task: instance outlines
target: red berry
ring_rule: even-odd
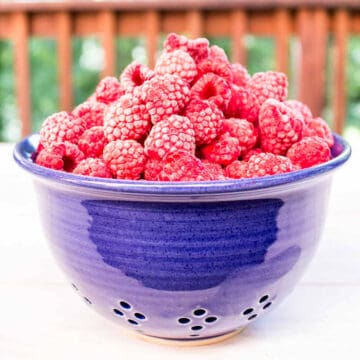
[[[197,68],[198,75],[197,78],[198,80],[202,76],[207,73],[213,73],[221,77],[229,82],[233,82],[233,76],[231,66],[228,61],[225,54],[225,57],[218,54],[213,55],[209,54],[209,56],[198,63]]]
[[[243,161],[236,160],[226,166],[225,171],[226,176],[230,178],[240,179],[243,178],[247,178],[248,164],[247,162]]]
[[[97,101],[105,104],[109,104],[115,101],[122,95],[123,95],[124,91],[121,86],[119,81],[114,77],[107,76],[100,81],[96,88],[95,93],[96,99]]]
[[[102,126],[104,119],[104,112],[106,108],[105,104],[95,101],[86,101],[79,105],[73,110],[72,114],[76,117],[82,118],[86,124],[86,128],[88,129],[95,126]]]
[[[102,155],[103,149],[108,142],[104,134],[104,130],[102,126],[95,126],[86,130],[81,136],[79,140],[78,145],[79,149],[84,153],[85,157],[89,157],[94,158],[100,157]]]
[[[211,73],[206,73],[195,83],[191,89],[191,97],[194,99],[207,100],[212,102],[217,105],[221,109],[225,109],[231,97],[231,89],[229,83],[221,77],[215,74]]]
[[[330,128],[326,122],[322,118],[318,117],[318,118],[307,119],[307,120],[305,124],[303,133],[303,137],[310,137],[317,136],[325,140],[329,147],[332,147],[334,144],[334,139]]]
[[[179,49],[169,53],[164,51],[156,63],[155,69],[155,73],[160,75],[171,74],[176,75],[187,81],[190,84],[194,78],[197,74],[197,70],[195,62],[192,57],[188,53],[184,51]]]
[[[144,143],[145,151],[146,155],[152,158],[162,159],[169,154],[181,151],[192,154],[195,154],[195,135],[192,123],[187,117],[177,115],[173,115],[168,118],[154,125]]]
[[[63,155],[65,152],[65,148],[64,144],[59,144],[49,147],[48,149],[42,148],[43,149],[38,149],[38,152],[36,156],[35,163],[41,166],[56,170],[63,170],[64,163],[63,159]]]
[[[234,64],[231,64],[232,80],[235,85],[242,87],[246,86],[250,79],[251,78],[246,68],[242,65],[238,63],[233,63]]]
[[[135,62],[133,62],[126,67],[120,77],[120,83],[122,87],[126,93],[133,93],[135,89],[139,87],[146,81],[151,79],[155,75],[154,71],[150,69],[145,65]]]
[[[303,103],[297,100],[289,100],[285,101],[285,104],[295,111],[301,114],[305,123],[313,118],[311,111],[308,106],[307,106]]]
[[[89,157],[81,161],[76,167],[73,171],[73,174],[89,176],[104,178],[110,178],[112,177],[111,173],[109,169],[105,164],[103,160],[98,158],[93,158]]]
[[[200,145],[209,143],[217,137],[220,132],[222,125],[224,117],[223,113],[214,103],[197,99],[193,99],[189,104],[186,109],[185,114],[190,120],[194,127],[196,144]]]
[[[154,158],[147,158],[144,169],[144,178],[145,180],[154,181],[158,181],[160,171],[162,170],[163,164],[163,160]]]
[[[228,165],[239,157],[241,152],[241,148],[238,139],[229,135],[225,133],[208,145],[201,148],[201,152],[205,159],[211,162],[217,163],[223,165]]]
[[[86,122],[82,119],[74,116],[63,111],[62,112],[56,113],[48,117],[44,122],[41,128],[40,133],[40,143],[45,147],[49,147],[56,143],[61,143],[67,141],[71,142],[75,144],[78,142],[79,138],[86,129]]]
[[[316,136],[312,137],[307,137],[292,145],[287,152],[287,156],[295,166],[299,166],[301,168],[306,168],[320,164],[330,160],[331,156],[330,148],[324,139]]]
[[[229,102],[227,106],[224,110],[224,114],[228,117],[242,118],[257,124],[258,113],[255,109],[248,106],[248,102],[250,95],[248,89],[245,87],[241,87],[232,83],[230,87],[231,91],[231,96]]]
[[[146,159],[142,145],[134,140],[117,140],[108,143],[105,147],[103,153],[103,158],[106,164],[109,168],[113,176],[119,179],[135,180],[139,179],[144,170]]]
[[[248,151],[249,152],[242,153],[242,160],[246,162],[249,160],[252,155],[256,155],[261,153],[263,152],[261,148],[255,148]]]
[[[171,115],[179,113],[187,104],[190,98],[190,90],[188,84],[178,76],[169,74],[164,75],[156,75],[150,80],[144,83],[141,89],[141,98],[145,105],[147,110],[150,115],[152,123],[155,124],[158,122]]]
[[[271,152],[275,154],[285,155],[290,146],[300,140],[302,136],[303,124],[302,116],[283,103],[273,99],[269,99],[262,105],[259,116],[259,125],[261,144],[262,149],[266,152]]]
[[[225,172],[221,165],[216,163],[210,162],[208,160],[204,160],[203,158],[202,163],[209,174],[210,174],[211,180],[224,180],[226,179]]]
[[[110,105],[105,113],[104,120],[104,132],[106,137],[110,142],[118,139],[123,140],[131,139],[136,140],[142,140],[150,130],[151,125],[149,113],[147,111],[145,105],[137,97],[130,94],[125,94],[117,101]]]

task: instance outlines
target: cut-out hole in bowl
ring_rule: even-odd
[[[247,315],[251,314],[254,310],[253,308],[247,308],[247,309],[243,311],[243,315]]]
[[[263,307],[264,310],[271,306],[272,304],[272,302],[267,302],[269,303],[266,303]]]
[[[136,312],[135,314],[134,312],[134,316],[138,319],[141,320],[145,320],[146,318],[146,316],[144,314]]]
[[[219,319],[215,316],[210,316],[206,318],[205,317],[205,322],[208,323],[213,323],[217,321]]]
[[[262,303],[266,301],[267,299],[268,301],[269,295],[265,295],[261,297],[259,301],[259,303]]]
[[[194,325],[196,326],[192,326],[191,329],[191,330],[195,331],[199,331],[203,329],[203,327],[199,325]]]
[[[201,317],[207,314],[207,310],[206,310],[202,308],[197,308],[199,309],[195,309],[193,312],[193,315],[197,317]]]
[[[138,325],[138,322],[134,321],[136,320],[129,319],[127,320],[129,324],[130,323],[132,325]]]
[[[124,313],[121,311],[115,308],[114,307],[113,312],[118,316],[124,316]]]
[[[119,303],[122,308],[126,310],[127,310],[131,309],[131,305],[125,301],[120,301]]]
[[[187,324],[191,322],[191,319],[183,317],[181,319],[180,317],[177,321],[179,322],[177,323],[183,324]]]

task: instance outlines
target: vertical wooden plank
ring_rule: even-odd
[[[343,132],[346,118],[346,110],[347,106],[346,97],[346,69],[347,47],[347,40],[349,28],[349,12],[343,9],[338,9],[334,15],[334,83],[333,87],[334,91],[333,108],[334,113],[333,128],[335,131],[341,134]]]
[[[31,133],[31,112],[30,89],[30,73],[28,49],[29,27],[29,23],[28,14],[24,12],[14,12],[12,19],[12,24],[14,44],[14,64],[15,82],[17,102],[20,120],[21,122],[21,136],[23,137]]]
[[[274,19],[276,32],[275,36],[276,46],[275,53],[276,51],[276,69],[281,72],[288,73],[289,55],[289,38],[291,34],[291,17],[288,9],[277,9],[274,14]]]
[[[160,29],[160,17],[158,12],[154,10],[150,10],[145,13],[146,33],[146,45],[148,60],[148,65],[150,68],[154,68],[156,60],[156,56],[158,44],[158,40]]]
[[[197,38],[203,36],[203,16],[200,10],[192,10],[187,13],[187,35],[191,38]]]
[[[245,11],[236,9],[231,12],[230,16],[231,26],[232,48],[232,61],[240,63],[246,66],[246,58],[245,37],[247,29],[247,17]]]
[[[104,67],[102,73],[102,77],[109,76],[114,76],[116,73],[116,41],[115,43],[116,35],[116,14],[110,10],[101,11],[98,16],[99,22],[98,27],[102,32],[102,44],[104,51]]]
[[[57,23],[57,35],[58,67],[59,95],[60,109],[66,111],[71,111],[73,104],[72,79],[72,51],[71,36],[72,32],[71,23],[71,16],[68,12],[60,12],[56,15]]]

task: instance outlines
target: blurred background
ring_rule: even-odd
[[[0,1],[0,142],[16,141],[27,134],[38,130],[43,120],[51,113],[62,110],[70,110],[92,94],[100,78],[106,75],[118,76],[128,63],[136,61],[153,65],[166,34],[172,31],[192,37],[205,36],[213,43],[224,48],[230,60],[243,63],[251,74],[259,71],[278,70],[287,72],[290,83],[289,98],[298,98],[310,106],[314,115],[323,117],[335,131],[341,132],[351,141],[360,140],[360,2],[356,1],[252,1],[192,1],[184,0],[179,3],[161,1],[63,1]]]

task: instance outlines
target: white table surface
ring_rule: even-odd
[[[55,264],[47,246],[39,221],[35,196],[30,178],[12,160],[12,145],[0,144],[0,331],[0,360],[27,359],[104,359],[108,360],[147,359],[205,359],[209,360],[222,359],[290,360],[319,358],[324,359],[360,359],[360,166],[360,146],[354,149],[352,159],[335,174],[326,226],[320,246],[314,259],[302,280],[291,295],[277,308],[249,326],[239,335],[227,341],[215,345],[192,348],[180,348],[157,345],[124,334],[118,326],[92,311],[74,294],[65,278]]]

